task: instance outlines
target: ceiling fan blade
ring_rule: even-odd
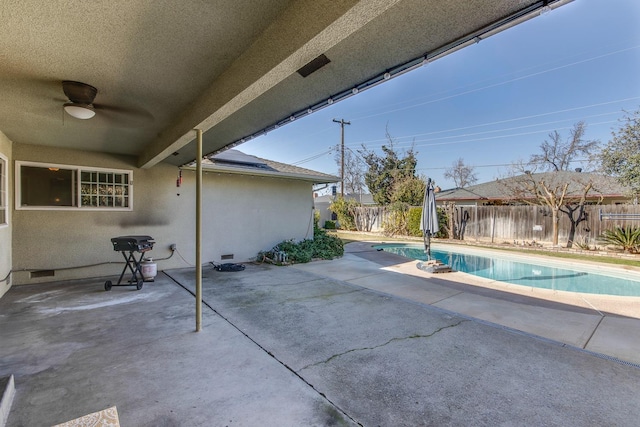
[[[94,107],[98,114],[103,115],[111,120],[115,126],[140,127],[146,126],[152,124],[155,120],[153,115],[146,110],[140,107],[107,105],[101,104],[94,104]]]

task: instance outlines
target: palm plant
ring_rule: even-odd
[[[625,251],[632,253],[637,253],[640,249],[640,227],[636,228],[628,227],[623,228],[619,226],[612,230],[606,230],[598,239],[606,244],[620,247]]]

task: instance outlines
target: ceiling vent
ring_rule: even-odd
[[[297,71],[304,79],[311,74],[318,70],[327,64],[331,62],[324,54],[320,55],[305,65]]]

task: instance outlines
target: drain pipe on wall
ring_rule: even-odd
[[[202,156],[202,137],[203,133],[201,129],[196,129],[197,141],[196,170],[196,257],[196,333],[202,330],[202,316]]]

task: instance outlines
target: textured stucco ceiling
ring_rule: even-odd
[[[185,1],[73,0],[45,2],[38,0],[3,0],[0,6],[0,128],[14,143],[56,146],[137,156],[137,166],[149,167],[163,160],[179,165],[195,159],[194,128],[204,129],[204,153],[214,152],[225,146],[398,65],[429,52],[434,52],[520,12],[542,7],[547,2],[528,0],[239,0]],[[62,105],[66,100],[61,87],[62,80],[77,80],[97,87],[97,116],[84,122],[63,114]],[[332,62],[303,79],[295,71],[323,52]],[[564,1],[550,2],[554,8]]]

